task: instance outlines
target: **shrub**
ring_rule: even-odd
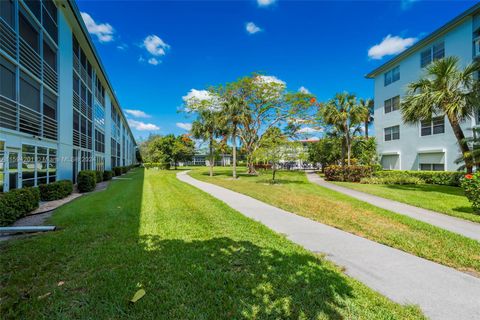
[[[121,167],[116,167],[112,168],[113,171],[115,176],[119,176],[122,174],[122,170]]]
[[[446,185],[453,186],[460,186],[460,181],[464,174],[460,172],[436,171],[424,171],[388,170],[384,170],[375,172],[375,176],[380,178],[389,177],[400,177],[415,177],[421,179],[428,184]]]
[[[152,168],[164,170],[169,170],[170,168],[170,163],[144,163],[145,170],[146,169],[150,169]]]
[[[112,179],[113,173],[113,171],[107,170],[106,169],[103,173],[103,181],[107,181]]]
[[[8,192],[4,193],[0,195],[0,226],[4,226],[8,225],[12,223],[18,219],[24,216],[38,207],[40,199],[40,193],[38,188],[27,187],[27,188],[12,190]]]
[[[466,174],[461,180],[461,185],[465,191],[465,195],[472,204],[473,211],[478,214],[480,214],[480,172],[476,172],[475,174]]]
[[[103,171],[96,171],[96,183],[99,183],[103,181]]]
[[[326,180],[333,181],[359,182],[364,178],[371,177],[373,173],[373,168],[370,166],[353,165],[347,166],[332,165],[325,168],[325,176]]]
[[[73,189],[73,183],[69,180],[62,180],[47,184],[43,184],[39,185],[40,197],[41,201],[49,201],[61,199],[66,197],[72,193]]]
[[[407,176],[390,176],[388,177],[375,177],[365,178],[361,179],[360,183],[363,184],[395,184],[399,185],[414,184],[425,184],[425,181],[417,177]]]
[[[121,169],[122,174],[127,173],[129,169],[127,168],[129,167],[122,166]]]
[[[79,172],[78,177],[78,183],[77,185],[79,192],[89,192],[94,190],[96,186],[96,172],[91,170],[84,170]]]

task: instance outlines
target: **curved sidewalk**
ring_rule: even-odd
[[[317,174],[313,172],[307,172],[307,179],[311,182],[332,190],[339,192],[357,199],[371,204],[377,207],[391,211],[400,214],[405,215],[441,228],[464,236],[475,240],[480,241],[480,224],[454,217],[444,214],[417,207],[399,202],[380,197],[333,184],[326,181]]]
[[[246,216],[262,223],[276,232],[284,234],[292,241],[311,251],[326,254],[326,258],[341,266],[346,267],[346,273],[391,299],[402,304],[414,304],[419,305],[425,314],[432,319],[480,319],[480,279],[458,271],[369,240],[288,212],[239,193],[208,183],[197,180],[191,177],[185,172],[181,172],[176,175],[178,179],[200,189],[224,202],[231,207]]]

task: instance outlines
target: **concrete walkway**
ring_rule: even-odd
[[[358,191],[327,182],[317,174],[313,172],[307,172],[307,179],[311,182],[335,191],[339,192],[357,199],[371,204],[380,208],[385,209],[400,214],[408,216],[413,218],[455,233],[462,235],[466,237],[480,241],[480,224],[436,212],[395,201]]]
[[[425,314],[432,319],[480,319],[480,279],[469,275],[392,248],[288,212],[236,192],[211,184],[199,181],[187,175],[186,171],[177,174],[178,179],[200,189],[221,200],[234,209],[246,216],[262,223],[276,232],[284,234],[289,239],[311,251],[325,253],[327,258],[337,264],[346,268],[346,273],[352,277],[357,279],[378,292],[401,304],[414,304],[419,305]]]

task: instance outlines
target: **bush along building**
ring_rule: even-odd
[[[109,170],[114,167],[132,165],[135,161],[136,143],[84,23],[74,1],[24,1],[0,0],[0,192],[28,186],[33,186],[65,179],[75,181],[80,170]]]
[[[469,64],[476,59],[480,59],[480,4],[476,4],[468,10],[380,67],[368,74],[367,78],[375,79],[375,128],[380,160],[384,169],[454,171],[461,165],[455,162],[461,155],[458,144],[451,126],[445,117],[433,115],[431,121],[420,121],[415,125],[407,125],[403,123],[400,108],[400,104],[408,84],[419,79],[424,72],[426,67],[433,61],[450,56],[458,57],[462,68]],[[480,126],[480,116],[478,111],[474,116],[461,124],[461,128],[467,137],[473,135],[472,128]]]

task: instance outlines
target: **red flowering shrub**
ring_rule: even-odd
[[[480,172],[473,174],[466,174],[462,180],[461,185],[465,191],[465,195],[472,204],[472,207],[475,213],[480,214]]]

